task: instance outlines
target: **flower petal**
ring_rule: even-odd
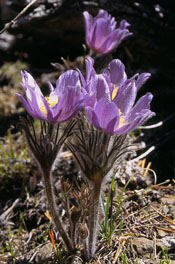
[[[133,81],[130,83],[125,87],[120,87],[118,91],[117,95],[113,100],[121,111],[123,115],[126,115],[131,109],[135,101],[137,93],[137,89],[134,81]]]
[[[136,81],[136,85],[137,89],[141,89],[140,88],[147,80],[151,75],[150,73],[143,73],[139,75]]]
[[[16,94],[19,98],[20,100],[23,104],[28,113],[32,116],[37,119],[43,119],[36,113],[35,113],[31,107],[31,106],[21,94],[17,93]]]
[[[150,104],[152,100],[153,96],[151,93],[147,93],[147,94],[141,97],[137,102],[130,112],[129,114],[128,112],[128,122],[132,122],[132,121],[135,117],[137,115],[142,111],[146,109],[146,110],[148,109],[149,111],[150,107]]]
[[[110,27],[109,22],[102,18],[99,18],[96,22],[94,29],[94,31],[92,35],[91,44],[90,42],[90,47],[98,52],[108,36],[111,32],[111,31]]]
[[[56,87],[55,89],[58,93],[62,92],[61,93],[65,91],[66,90],[68,86],[72,86],[76,88],[74,89],[80,89],[81,87],[80,81],[79,78],[79,73],[77,71],[73,70],[69,70],[64,73],[60,75],[56,83]]]
[[[111,61],[111,64],[110,62],[104,72],[108,74],[110,79],[111,83],[115,84],[115,86],[121,86],[127,78],[127,76],[125,72],[125,67],[123,63],[118,59],[115,59]]]
[[[94,60],[89,56],[87,56],[85,60],[86,66],[86,82],[89,82],[90,78],[96,74],[93,66],[94,64]]]
[[[68,86],[65,92],[61,94],[60,94],[58,102],[58,104],[52,109],[54,122],[63,122],[69,119],[75,115],[80,109],[83,105],[83,98],[81,93],[77,91],[76,91],[75,87],[72,87]]]
[[[91,39],[93,30],[92,26],[93,28],[93,17],[86,11],[84,12],[83,13],[85,21],[86,33],[86,41],[89,46]]]
[[[115,131],[116,134],[124,134],[130,132],[135,129],[146,121],[150,118],[155,115],[155,113],[150,111],[151,110],[145,110],[147,111],[142,111],[140,114],[136,115],[134,119],[129,123],[123,126]]]
[[[130,26],[130,25],[124,18],[120,23],[120,29],[123,30]]]
[[[110,91],[109,86],[106,80],[102,74],[97,74],[92,77],[90,82],[87,86],[87,91],[90,96],[95,96],[97,101],[101,99],[101,98],[105,98],[109,100],[110,100]]]
[[[94,110],[92,110],[92,108],[87,109],[86,113],[90,121],[95,127],[100,129],[108,133],[112,134],[114,131],[114,127],[117,127],[119,124],[119,118],[120,120],[119,114],[119,110],[116,105],[112,102],[108,102],[106,99],[102,98],[96,104],[94,108]]]

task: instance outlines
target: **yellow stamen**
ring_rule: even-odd
[[[45,97],[46,100],[50,108],[57,104],[58,102],[58,97],[55,95],[54,95],[50,97],[49,96]],[[47,115],[47,112],[45,107],[43,103],[40,104],[40,109],[43,114],[46,115]]]
[[[121,128],[123,125],[125,121],[125,119],[123,115],[122,114],[121,110],[119,108],[119,113],[120,117],[119,124],[118,128]]]
[[[116,97],[117,93],[119,87],[114,84],[114,86],[113,84],[114,88],[112,94],[112,100]]]

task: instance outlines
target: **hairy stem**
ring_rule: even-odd
[[[88,242],[88,237],[83,240],[84,250],[84,255],[87,260],[89,259],[89,249],[88,244],[89,240]]]
[[[55,203],[54,194],[52,181],[52,177],[51,170],[47,169],[42,169],[43,174],[44,178],[44,182],[46,195],[48,200],[49,208],[53,220],[59,233],[63,240],[69,252],[73,252],[75,251],[69,238],[68,235],[64,229],[60,220],[60,216],[57,210],[56,201]]]
[[[97,234],[98,226],[98,221],[99,207],[100,199],[101,187],[101,183],[95,183],[93,187],[92,193],[89,210],[89,246],[88,259],[94,258],[95,257],[96,243]]]

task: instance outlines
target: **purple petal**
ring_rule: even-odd
[[[22,84],[24,88],[28,87],[28,86],[33,89],[35,89],[39,91],[40,91],[40,89],[33,77],[26,71],[21,71],[22,80]]]
[[[91,41],[90,46],[90,47],[98,52],[100,49],[100,48],[108,37],[111,32],[111,30],[109,22],[103,19],[104,18],[99,18],[96,22],[94,30]]]
[[[87,107],[93,107],[95,104],[97,100],[96,99],[96,95],[95,94],[90,96],[91,95],[86,94],[85,96],[84,94],[84,105],[85,109]]]
[[[115,84],[117,86],[121,86],[127,78],[127,76],[125,72],[125,67],[123,63],[119,60],[118,59],[114,59],[107,67],[105,71],[109,76],[111,83]]]
[[[112,51],[112,49],[116,48],[120,43],[120,41],[119,30],[114,30],[114,31],[110,33],[110,34],[101,47],[100,47],[98,51],[102,53],[108,53],[108,52]]]
[[[155,115],[155,113],[150,111],[151,110],[145,110],[147,111],[142,111],[138,116],[134,116],[136,117],[132,120],[132,122],[125,125],[124,125],[120,128],[115,131],[116,134],[122,134],[127,133],[135,129],[146,121],[150,118]]]
[[[111,29],[114,30],[115,30],[117,24],[117,20],[116,22],[114,17],[112,17],[110,21]]]
[[[137,89],[135,85],[135,83],[134,81],[125,87],[121,87],[119,88],[117,96],[113,99],[113,103],[114,101],[118,107],[121,111],[123,115],[126,115],[131,109],[135,101],[137,93]]]
[[[107,11],[102,9],[100,9],[96,17],[95,18],[95,19],[104,18],[105,19],[109,19],[109,15]]]
[[[83,75],[79,69],[77,69],[77,71],[79,74],[81,83],[84,89],[86,89],[86,86],[87,84]]]
[[[50,81],[48,81],[49,88],[50,92],[53,92],[54,90],[54,88]]]
[[[42,94],[39,87],[36,82],[33,78],[27,71],[23,71],[23,73],[21,70],[22,81],[22,85],[26,95],[27,100],[31,103],[32,103],[32,93],[36,91],[38,95],[39,93],[41,97],[42,95]]]
[[[47,116],[47,120],[50,122],[54,121],[53,120],[53,116],[51,108],[45,98],[44,96],[43,98],[43,104],[46,110]]]
[[[85,60],[86,64],[86,82],[89,82],[91,77],[95,75],[96,73],[93,67],[94,63],[94,60],[89,56],[87,56]]]
[[[102,98],[110,99],[110,92],[109,87],[105,79],[102,74],[98,74],[100,75],[96,75],[94,79],[95,79],[96,83],[95,86],[96,92],[96,96],[97,100],[100,100]]]
[[[56,83],[56,87],[55,89],[58,93],[62,92],[61,93],[65,91],[66,90],[68,86],[72,86],[80,89],[81,86],[79,78],[79,73],[77,71],[73,70],[69,70],[64,73],[60,75]]]
[[[53,109],[53,118],[55,122],[63,122],[69,119],[77,113],[82,106],[83,104],[83,98],[81,94],[76,91],[74,87],[67,87],[67,89],[64,93],[60,94],[59,98],[58,103]]]
[[[110,100],[110,90],[108,84],[106,80],[102,74],[96,74],[96,75],[92,77],[90,82],[87,86],[87,91],[91,97],[91,95],[94,95],[96,98],[96,100],[100,100],[100,99],[105,97],[105,98]]]
[[[124,18],[120,23],[120,29],[123,30],[130,26],[130,25]]]
[[[98,123],[98,118],[96,114],[97,113],[95,113],[93,108],[89,106],[89,107],[86,108],[86,114],[90,123],[95,127],[100,129],[101,128],[99,122]]]
[[[41,107],[43,104],[43,100],[44,96],[41,97],[40,93],[37,93],[37,91],[34,91],[32,94],[32,99],[31,106],[34,112],[38,114],[37,115],[41,118],[39,119],[44,119],[45,121],[46,117],[42,111],[41,112]]]
[[[124,86],[126,87],[127,86],[134,81],[135,81],[136,84],[136,78],[140,75],[138,73],[134,75],[130,78],[125,81],[123,85]]]
[[[93,30],[92,32],[93,22],[93,17],[86,11],[84,12],[83,13],[85,21],[86,33],[86,41],[88,45],[89,45],[89,44],[91,40],[92,34]]]
[[[31,106],[21,94],[17,93],[16,94],[19,98],[20,100],[23,104],[28,113],[32,116],[37,119],[42,119],[41,116],[36,113],[32,110]]]
[[[130,112],[129,114],[128,112],[128,122],[132,122],[132,121],[135,117],[139,113],[144,109],[150,109],[150,104],[152,100],[153,96],[151,93],[147,93],[147,94],[141,97],[137,102]]]
[[[139,75],[136,81],[136,85],[137,89],[141,89],[140,88],[147,80],[151,75],[150,73],[143,73]]]
[[[120,31],[118,28],[117,30],[113,32],[110,36],[110,39],[111,43],[112,44],[108,45],[108,49],[109,51],[113,50],[113,49],[118,47],[118,46],[121,42],[122,40],[131,35],[133,34],[127,30],[123,31]]]
[[[87,109],[87,114],[89,118],[91,123],[98,128],[99,128],[108,133],[113,133],[114,127],[119,125],[119,111],[117,107],[114,103],[110,102],[109,103],[106,99],[102,98],[96,104],[94,111],[91,110],[93,109]]]

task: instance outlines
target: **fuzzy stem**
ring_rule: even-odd
[[[67,196],[67,193],[64,193],[65,200],[65,204],[68,217],[70,226],[70,236],[72,243],[72,244],[74,248],[76,244],[75,242],[75,238],[76,224],[72,222],[71,215],[69,200]]]
[[[97,234],[98,226],[98,221],[99,207],[100,199],[101,187],[101,183],[95,183],[93,187],[91,199],[90,203],[89,214],[89,246],[88,259],[94,258],[95,257],[96,243]]]
[[[89,241],[88,242],[88,237],[83,240],[84,250],[84,255],[87,260],[89,259],[89,249],[88,245]]]
[[[65,230],[64,229],[60,220],[60,216],[57,210],[56,201],[55,203],[54,194],[52,181],[52,177],[51,170],[47,169],[42,169],[43,174],[44,178],[44,182],[46,195],[48,200],[49,208],[53,220],[56,226],[56,227],[60,234],[69,252],[74,252],[75,250],[73,247],[71,242]]]

